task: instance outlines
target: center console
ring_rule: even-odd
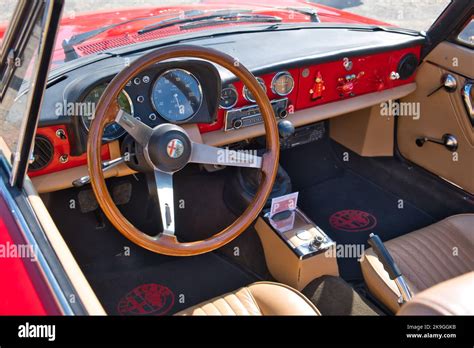
[[[336,254],[336,243],[298,208],[272,217],[266,214],[257,220],[255,227],[262,243],[268,268],[271,274],[276,280],[301,290],[311,281],[324,275],[339,276]]]

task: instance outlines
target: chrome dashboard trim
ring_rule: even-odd
[[[255,109],[255,108],[259,109],[258,105],[254,104],[253,105],[249,105],[239,108],[227,110],[224,116],[224,126],[223,131],[228,132],[234,130],[239,130],[233,127],[229,127],[228,122],[229,121],[228,117],[228,113],[231,112],[235,112],[244,111],[250,109]],[[269,100],[273,108],[274,103],[275,104],[286,101],[286,107],[288,107],[288,98],[283,98],[279,99]],[[253,117],[255,117],[255,115],[248,115],[250,116],[242,117],[241,120]],[[259,124],[263,124],[263,120],[262,122],[256,123],[256,125]],[[278,118],[276,115],[274,117]]]

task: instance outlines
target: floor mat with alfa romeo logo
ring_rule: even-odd
[[[225,259],[212,253],[208,253],[194,257],[170,258],[169,261],[141,269],[106,273],[91,279],[91,283],[107,313],[113,315],[170,315],[217,296],[232,291],[256,281],[256,279]]]
[[[403,199],[385,191],[371,182],[348,171],[344,171],[340,174],[317,184],[302,190],[299,195],[299,205],[306,214],[330,236],[338,245],[338,263],[341,276],[347,280],[362,280],[362,275],[357,257],[349,254],[365,249],[367,245],[367,241],[370,233],[378,234],[382,240],[386,241],[435,222],[429,215]]]

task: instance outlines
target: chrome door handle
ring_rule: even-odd
[[[438,144],[445,146],[448,151],[455,152],[458,148],[458,142],[457,138],[453,135],[449,134],[444,134],[441,139],[439,139],[428,137],[418,137],[416,140],[416,145],[420,147],[422,147],[426,142],[430,142]]]
[[[472,125],[474,126],[474,114],[472,96],[472,84],[473,83],[470,82],[466,83],[462,90],[462,98],[467,112],[470,119]]]

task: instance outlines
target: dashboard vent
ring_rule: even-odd
[[[412,76],[415,72],[418,66],[418,59],[415,55],[410,53],[410,54],[405,55],[400,61],[398,65],[397,71],[400,76],[400,79],[404,80],[407,79]]]
[[[51,142],[45,137],[40,135],[35,137],[35,141],[34,148],[33,152],[34,160],[29,166],[29,171],[37,171],[43,169],[50,163],[53,158],[54,154],[54,148]]]

